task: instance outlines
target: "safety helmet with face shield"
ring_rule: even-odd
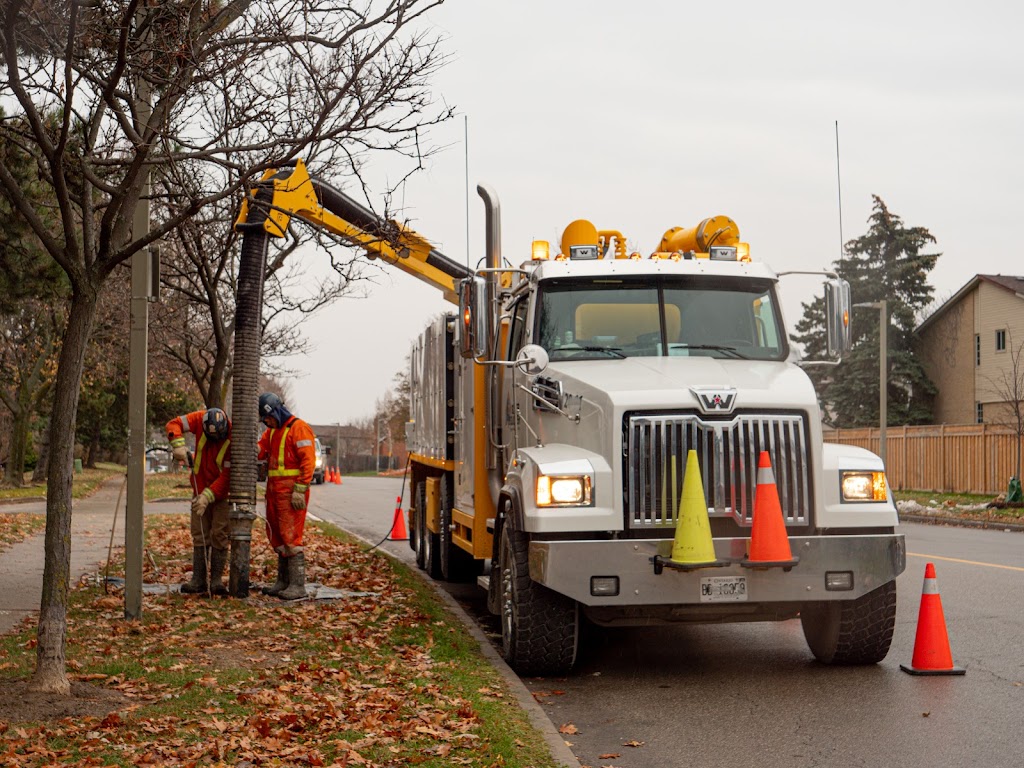
[[[230,429],[230,424],[227,415],[222,409],[214,407],[207,410],[203,417],[203,431],[207,438],[214,441],[222,441],[228,437]]]

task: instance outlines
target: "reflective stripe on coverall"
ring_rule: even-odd
[[[296,483],[307,486],[305,494],[307,508],[309,499],[309,488],[315,466],[315,436],[308,424],[293,415],[281,428],[266,430],[260,438],[258,446],[259,459],[268,461],[266,500],[267,535],[273,549],[279,554],[290,557],[303,551],[303,538],[306,509],[296,510],[291,507],[291,496]]]
[[[166,424],[168,439],[182,438],[187,431],[196,435],[196,448],[190,480],[196,496],[208,488],[214,496],[214,501],[207,508],[202,516],[192,515],[190,526],[194,546],[211,546],[217,549],[228,549],[230,545],[228,506],[226,500],[230,484],[230,437],[218,444],[208,440],[203,431],[203,418],[205,411],[200,410],[173,419]]]

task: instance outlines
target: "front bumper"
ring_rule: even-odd
[[[670,559],[673,541],[669,539],[638,540],[532,541],[529,548],[529,570],[532,579],[587,606],[702,605],[702,581],[712,577],[746,577],[744,602],[751,604],[855,599],[895,579],[906,567],[905,537],[901,534],[881,535],[844,535],[793,537],[789,539],[792,553],[800,561],[789,570],[778,568],[749,568],[741,566],[750,540],[746,538],[713,539],[716,557],[728,565],[687,571],[665,568],[660,574],[655,572],[654,557]],[[619,594],[612,596],[591,595],[591,578],[618,576]],[[852,588],[839,591],[826,590],[825,573],[847,572],[852,574]]]

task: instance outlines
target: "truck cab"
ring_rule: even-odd
[[[571,245],[554,258],[535,245],[532,259],[505,276],[495,294],[502,318],[498,360],[480,362],[495,370],[492,442],[501,471],[489,588],[492,608],[502,614],[505,657],[518,669],[537,673],[567,668],[572,662],[580,617],[605,627],[680,621],[723,622],[799,619],[814,657],[826,663],[875,663],[887,655],[895,620],[895,579],[905,567],[904,537],[894,532],[898,521],[879,458],[861,449],[824,443],[816,392],[789,345],[778,300],[778,276],[765,264],[749,260],[749,248],[663,250],[649,256],[608,256],[607,241],[577,251]],[[749,556],[762,453],[769,457],[792,559],[752,568]],[[714,553],[707,563],[672,564],[684,516],[683,496],[690,453],[694,455]],[[838,339],[849,311],[848,285],[830,284],[830,340]],[[472,334],[472,323],[462,322],[461,331]],[[485,312],[481,300],[470,312]]]

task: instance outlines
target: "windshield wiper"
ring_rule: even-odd
[[[572,344],[574,345],[559,348],[552,353],[552,357],[557,352],[560,357],[564,355],[571,357],[575,356],[578,352],[603,352],[620,359],[624,359],[627,357],[622,352],[620,347],[610,347],[594,345],[584,345]]]
[[[737,351],[736,347],[721,345],[676,343],[674,344],[669,344],[669,349],[687,349],[702,350],[721,351],[729,353],[738,359],[749,359],[744,355]]]
[[[606,352],[615,357],[620,358],[624,358],[626,357],[622,352],[620,347],[609,347],[593,345],[583,345],[579,348],[584,351],[599,352]]]

